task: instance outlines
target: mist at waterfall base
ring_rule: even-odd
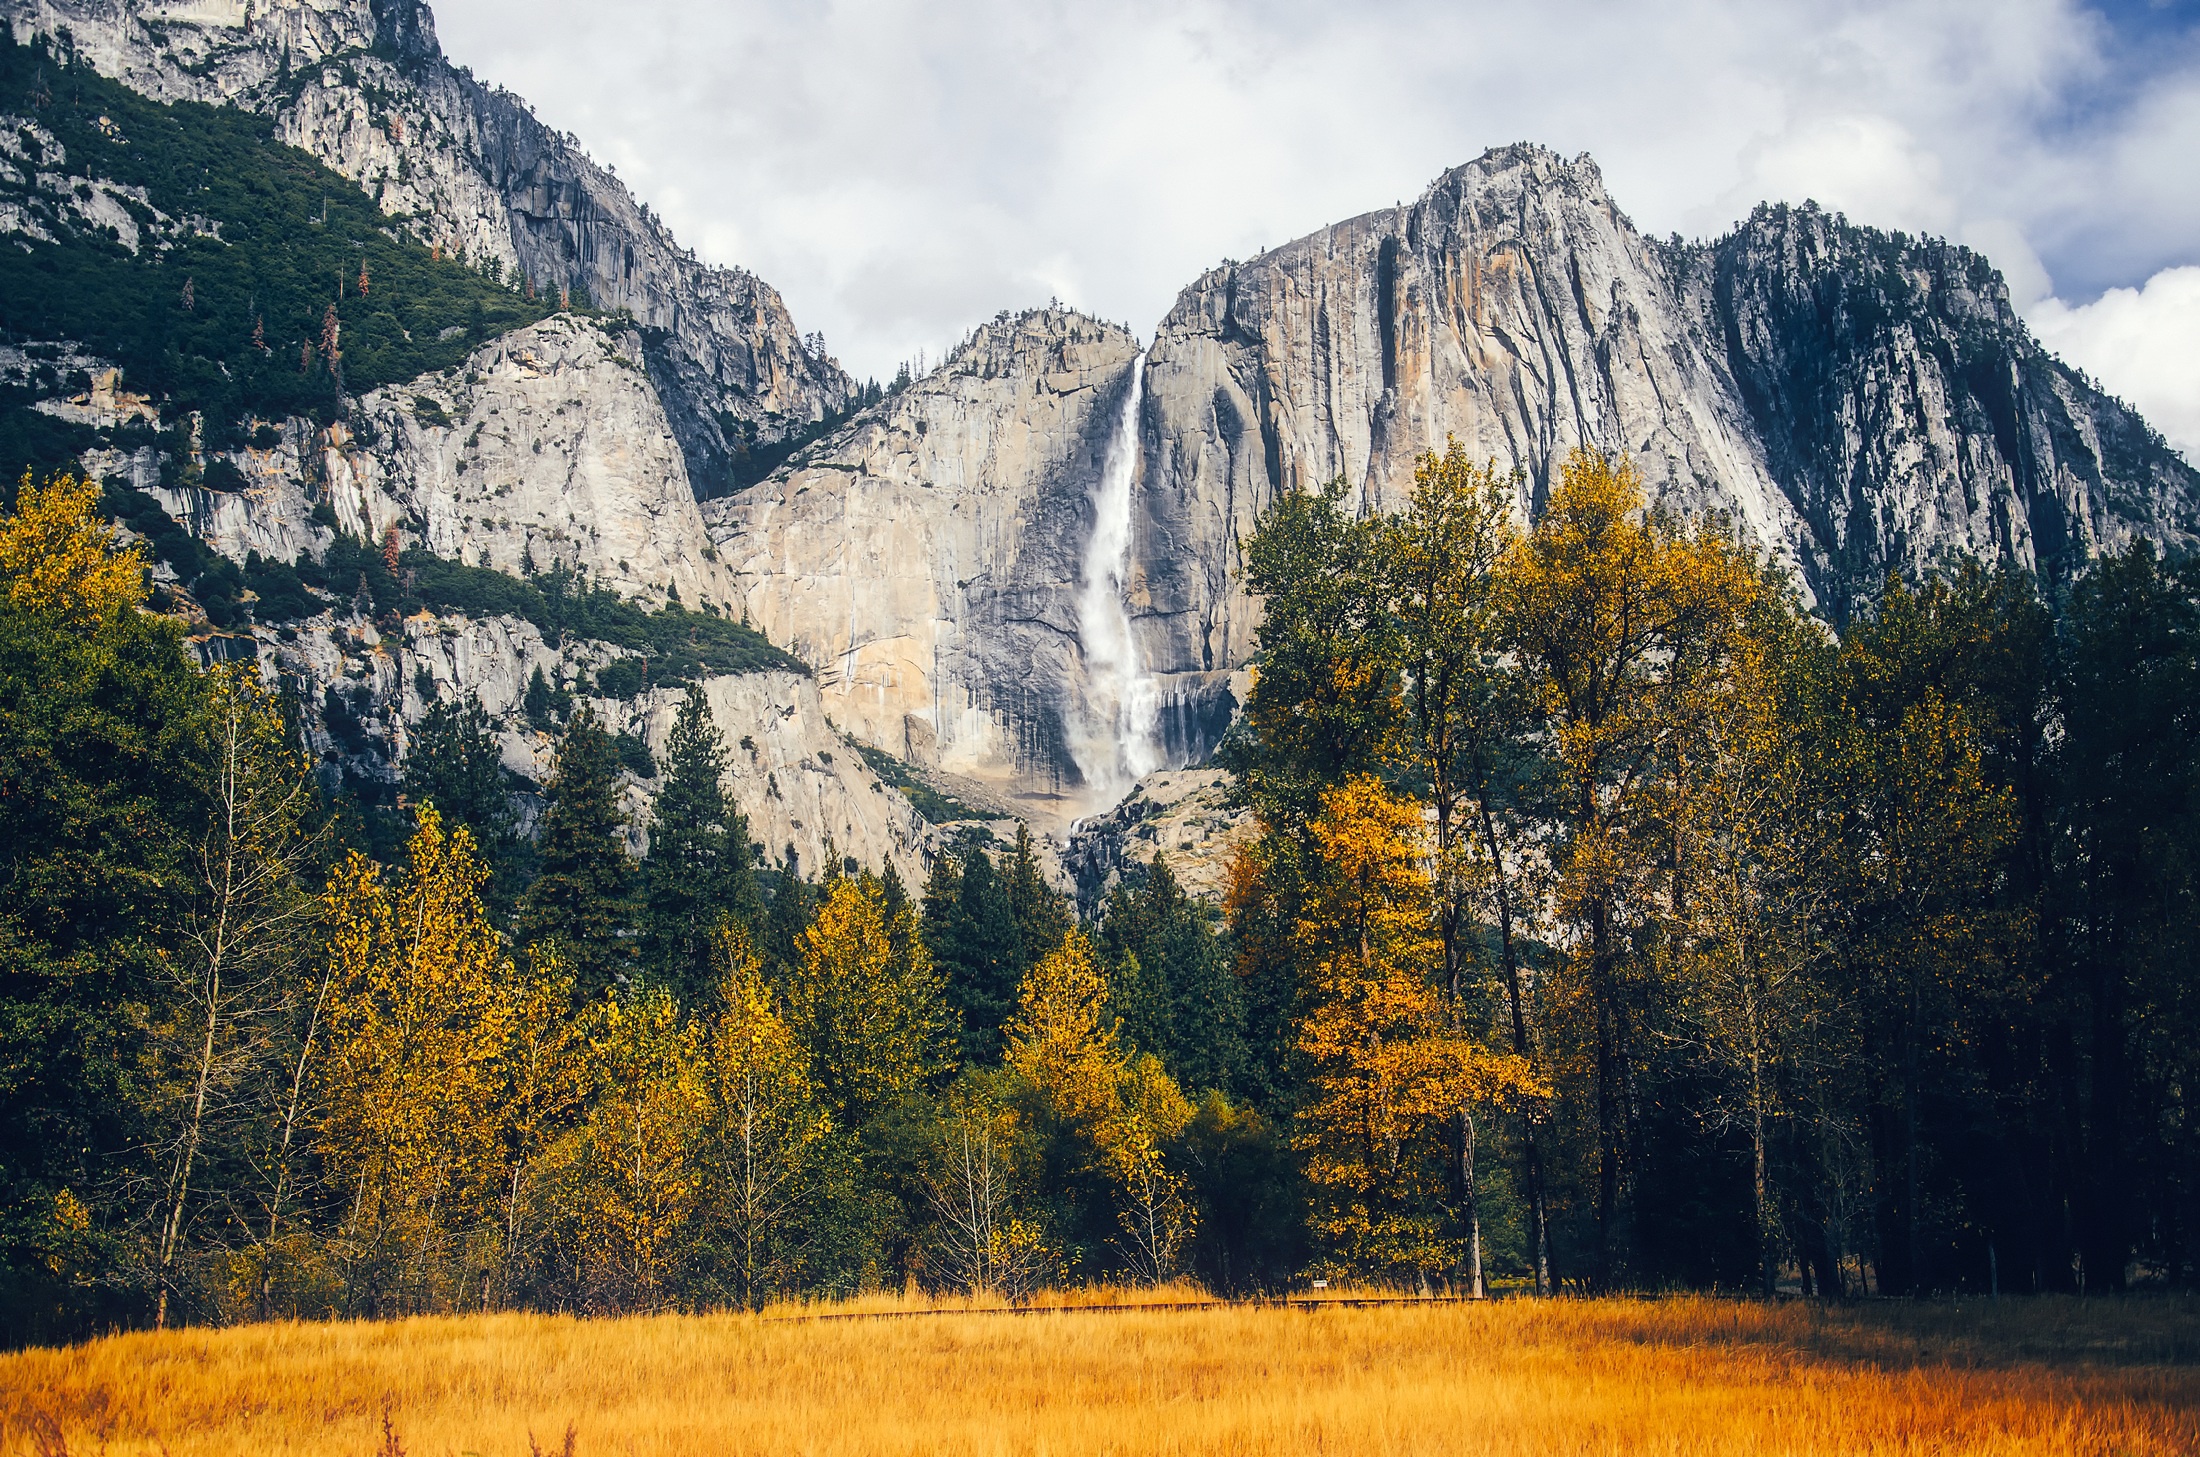
[[[1163,766],[1158,730],[1160,707],[1159,688],[1142,663],[1128,601],[1133,496],[1140,459],[1138,420],[1143,400],[1144,349],[1135,357],[1100,475],[1091,496],[1093,525],[1082,563],[1078,600],[1079,639],[1085,666],[1083,697],[1066,715],[1070,750],[1084,781],[1084,808],[1088,814],[1114,806],[1144,776]]]

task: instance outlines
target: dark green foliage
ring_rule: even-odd
[[[319,567],[301,562],[300,575],[309,583],[348,599],[364,578],[371,612],[407,615],[423,609],[473,617],[508,615],[530,622],[554,642],[596,641],[627,649],[642,656],[632,668],[614,664],[605,671],[621,690],[606,696],[630,697],[646,686],[680,685],[707,676],[766,671],[808,672],[803,662],[775,648],[754,628],[709,612],[689,611],[673,603],[654,613],[562,567],[525,580],[491,568],[467,566],[412,548],[400,555],[398,573],[391,573],[379,549],[341,534]]]
[[[934,861],[923,902],[923,934],[929,950],[946,983],[948,1002],[959,1017],[961,1060],[966,1064],[984,1064],[999,1060],[1001,1026],[1015,1006],[1018,987],[1024,969],[1021,934],[1008,893],[982,845],[971,843],[959,863],[944,854]]]
[[[1312,1249],[1307,1238],[1305,1194],[1287,1132],[1249,1107],[1233,1104],[1219,1092],[1210,1091],[1199,1104],[1193,1120],[1170,1151],[1190,1179],[1199,1218],[1188,1257],[1192,1270],[1208,1288],[1220,1294],[1239,1295],[1288,1289],[1300,1278]]]
[[[510,912],[532,868],[533,846],[517,835],[511,777],[503,766],[491,719],[471,695],[461,703],[436,702],[412,730],[402,770],[402,790],[412,805],[434,804],[448,829],[467,828],[493,872],[488,899],[499,912]]]
[[[250,607],[255,620],[271,623],[293,621],[310,616],[321,610],[324,604],[309,593],[298,571],[288,563],[265,561],[256,551],[248,554],[243,574],[244,586],[256,596]]]
[[[546,788],[547,807],[538,842],[539,874],[522,900],[518,921],[519,938],[528,943],[556,945],[575,976],[575,996],[583,1003],[627,982],[634,967],[632,944],[634,868],[623,845],[627,818],[620,801],[621,776],[614,739],[584,707],[565,732],[552,782]]]
[[[658,772],[656,763],[645,741],[632,733],[621,731],[615,738],[615,747],[621,767],[638,778],[654,779]]]
[[[73,339],[123,367],[126,387],[157,399],[171,422],[199,409],[217,432],[229,422],[301,415],[328,422],[340,412],[340,391],[356,392],[453,366],[486,339],[552,313],[551,296],[539,303],[405,237],[355,183],[273,138],[269,119],[241,110],[151,101],[83,67],[65,67],[43,48],[0,44],[0,99],[54,134],[67,158],[48,162],[69,176],[144,188],[153,207],[124,202],[144,233],[156,226],[153,209],[175,221],[131,254],[111,232],[90,230],[74,212],[57,215],[18,185],[9,187],[61,241],[0,249],[0,328],[24,339]],[[340,328],[340,379],[320,350],[324,319],[333,305]],[[219,223],[218,234],[178,223],[194,217]],[[206,484],[216,489],[237,484],[210,471]],[[357,288],[363,265],[370,281],[366,297]],[[309,344],[314,358],[301,370],[301,348]],[[43,454],[53,442],[23,441]],[[41,75],[49,100],[36,100]]]
[[[553,687],[539,665],[532,670],[523,699],[523,711],[530,725],[540,732],[548,732],[571,711],[572,695],[561,687]]]
[[[756,873],[758,888],[766,906],[761,926],[756,926],[757,949],[767,964],[783,973],[800,960],[798,939],[815,917],[817,898],[811,885],[802,878],[798,856],[790,844],[776,867]]]
[[[598,696],[630,701],[648,688],[645,660],[637,658],[621,658],[607,664],[597,673],[595,687]]]
[[[1354,773],[1372,771],[1396,722],[1394,626],[1382,594],[1382,520],[1355,518],[1340,480],[1318,492],[1298,491],[1281,497],[1247,547],[1246,585],[1269,601],[1258,634],[1261,667],[1244,717],[1228,734],[1216,757],[1235,777],[1236,793],[1272,824],[1301,824],[1313,816],[1321,791]]]
[[[1017,964],[1019,976],[1058,946],[1073,923],[1067,904],[1046,882],[1028,824],[1019,821],[1014,851],[1004,870],[1003,880],[1011,914],[1017,926]]]
[[[721,974],[710,938],[727,917],[753,927],[762,919],[763,907],[754,878],[746,818],[729,805],[723,789],[727,752],[700,687],[690,688],[666,747],[665,776],[653,802],[648,853],[643,862],[642,960],[651,977],[670,988],[690,1008],[705,1005]]]
[[[902,793],[925,820],[933,824],[946,824],[972,820],[987,820],[1005,818],[1001,813],[974,808],[951,796],[933,789],[920,780],[905,762],[886,752],[862,743],[850,744],[879,778]]]
[[[0,1253],[0,1341],[52,1340],[75,1334],[94,1321],[135,1319],[137,1295],[110,1278],[122,1247],[117,1191],[149,1173],[142,1150],[154,1091],[142,1081],[159,952],[173,931],[186,889],[189,828],[202,814],[195,750],[205,692],[183,655],[175,626],[128,611],[93,635],[78,635],[19,613],[0,600],[0,968]],[[69,1217],[71,1200],[91,1221],[79,1227]]]
[[[1124,1039],[1138,1050],[1154,1052],[1181,1087],[1237,1093],[1245,1070],[1245,1008],[1214,909],[1188,899],[1162,856],[1158,856],[1139,884],[1128,879],[1110,894],[1095,940],[1108,971],[1114,1012],[1122,1021]]]

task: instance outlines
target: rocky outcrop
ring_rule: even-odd
[[[1227,894],[1231,859],[1238,848],[1257,838],[1258,825],[1250,811],[1229,803],[1228,782],[1221,771],[1213,768],[1166,770],[1145,777],[1116,807],[1078,822],[1069,833],[1062,856],[1065,874],[1083,912],[1096,914],[1112,889],[1131,873],[1163,856],[1185,893],[1219,905]]]
[[[2015,313],[2001,278],[1983,256],[1946,242],[1879,234],[1809,206],[1760,208],[1735,232],[1710,245],[1666,250],[1692,331],[1722,357],[1776,481],[1801,520],[1806,575],[1837,619],[1869,603],[1890,574],[1948,566],[1966,555],[2013,562],[2052,584],[2065,581],[2091,557],[2139,537],[2190,544],[2200,528],[2200,479],[2136,414],[2039,347]]]
[[[158,484],[158,462],[89,462],[96,470],[128,473],[211,546],[240,563],[252,552],[285,561],[322,553],[331,535],[312,515],[324,503],[338,528],[376,544],[395,529],[401,545],[517,575],[564,565],[629,598],[661,603],[674,593],[688,606],[734,603],[733,577],[718,563],[658,397],[649,385],[633,330],[611,333],[594,320],[559,315],[493,340],[452,370],[365,395],[345,419],[320,430],[302,418],[284,422],[272,444],[224,453],[247,483],[241,492]]]
[[[0,11],[19,37],[66,35],[79,58],[156,99],[230,103],[270,115],[278,135],[353,179],[422,240],[501,267],[549,290],[577,289],[599,308],[629,311],[643,330],[648,363],[697,488],[729,490],[742,466],[745,433],[773,441],[846,408],[853,384],[815,338],[805,341],[775,290],[749,272],[703,265],[572,138],[546,128],[518,97],[483,85],[443,59],[428,8],[421,0],[0,0]]]
[[[673,434],[642,364],[640,340],[631,329],[614,335],[590,320],[556,316],[501,337],[474,353],[461,368],[367,395],[352,421],[325,432],[313,468],[340,523],[371,541],[395,525],[405,540],[448,558],[517,574],[558,564],[587,570],[593,579],[628,596],[660,599],[671,590],[690,606],[734,601],[732,578],[716,561]]]
[[[1138,346],[1129,333],[1064,310],[999,318],[979,329],[941,368],[831,434],[765,483],[705,508],[719,554],[734,574],[751,622],[816,669],[822,704],[838,725],[897,756],[982,781],[1013,797],[1023,812],[1052,822],[1075,812],[1083,780],[1070,744],[1072,728],[1087,711],[1077,600],[1082,554],[1091,530],[1091,499]]]
[[[1473,454],[1522,472],[1521,512],[1533,514],[1567,450],[1583,444],[1633,457],[1658,503],[1687,516],[1718,510],[1797,576],[1807,595],[1837,620],[1877,593],[1890,571],[1917,573],[1966,555],[2008,560],[2052,579],[2136,533],[2181,543],[2200,533],[2200,477],[2127,410],[2038,348],[2010,306],[1999,275],[1968,249],[1871,232],[1813,210],[1765,209],[1734,234],[1708,246],[1646,241],[1612,203],[1592,162],[1516,145],[1445,174],[1415,204],[1364,216],[1206,275],[1182,294],[1151,347],[1135,601],[1145,660],[1159,671],[1209,671],[1248,659],[1258,607],[1239,590],[1240,544],[1277,493],[1343,478],[1370,510],[1402,505],[1416,457],[1455,436]]]
[[[1147,588],[1140,623],[1148,661],[1181,671],[1233,667],[1249,657],[1258,611],[1239,589],[1240,544],[1278,492],[1344,479],[1370,510],[1403,505],[1417,456],[1454,436],[1474,455],[1523,472],[1522,513],[1535,509],[1567,451],[1583,443],[1632,453],[1659,499],[1679,511],[1727,510],[1760,541],[1792,559],[1799,536],[1795,514],[1778,489],[1720,360],[1699,348],[1661,258],[1613,205],[1593,164],[1523,147],[1492,153],[1439,179],[1417,202],[1342,223],[1243,263],[1224,264],[1188,287],[1161,326],[1150,355],[1147,473],[1137,550]]]
[[[288,683],[301,704],[309,745],[324,761],[359,778],[394,782],[413,725],[437,698],[474,697],[496,725],[506,768],[528,784],[544,784],[554,772],[557,739],[526,724],[521,703],[533,672],[557,682],[600,670],[625,653],[601,643],[549,644],[533,626],[515,619],[415,616],[391,632],[332,611],[285,634],[261,630],[256,648],[267,676]],[[933,836],[904,796],[888,788],[829,726],[809,677],[777,671],[705,679],[703,691],[728,748],[727,793],[774,864],[783,864],[789,851],[814,874],[831,851],[877,869],[893,863],[909,884],[922,884]],[[668,686],[625,700],[592,696],[584,701],[608,731],[633,735],[662,757],[686,690]],[[651,783],[625,775],[625,799],[633,853],[646,851]]]

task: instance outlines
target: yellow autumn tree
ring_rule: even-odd
[[[1006,1065],[1024,1077],[1065,1121],[1081,1127],[1095,1127],[1114,1111],[1123,1063],[1117,1020],[1108,1014],[1109,986],[1084,933],[1074,930],[1026,974],[1019,989],[1017,1008],[1003,1028]]]
[[[593,1027],[590,1052],[595,1074],[595,1093],[581,1137],[578,1182],[569,1211],[584,1275],[581,1297],[590,1308],[610,1311],[662,1309],[677,1302],[682,1270],[693,1252],[707,1190],[701,1147],[709,1113],[709,1072],[704,1032],[664,990],[647,986],[607,998]]]
[[[488,1214],[501,1179],[494,1101],[502,1088],[498,1069],[510,1038],[510,1006],[500,990],[512,975],[509,960],[478,896],[488,874],[464,828],[447,833],[433,807],[423,807],[402,868],[389,872],[355,851],[333,871],[323,901],[331,979],[324,1055],[316,1072],[322,1109],[318,1139],[325,1167],[348,1195],[342,1234],[358,1295],[370,1308],[407,1309],[442,1303],[453,1280],[471,1281],[475,1273],[457,1258],[461,1241]]]
[[[1585,1003],[1597,1136],[1597,1284],[1612,1283],[1624,1258],[1616,1246],[1629,1120],[1624,1112],[1629,1068],[1638,1061],[1642,966],[1627,952],[1661,894],[1670,852],[1671,777],[1705,694],[1721,691],[1762,581],[1757,564],[1733,543],[1719,517],[1689,527],[1648,506],[1640,475],[1630,460],[1579,447],[1566,459],[1542,518],[1500,560],[1494,583],[1499,645],[1512,654],[1556,762],[1553,910],[1569,953],[1561,998]]]
[[[753,1310],[791,1284],[802,1249],[799,1218],[818,1185],[832,1123],[820,1105],[805,1052],[780,1014],[746,928],[729,920],[713,937],[722,972],[719,1016],[710,1030],[708,1053],[710,1105],[706,1155],[710,1174],[710,1209],[725,1248],[726,1273],[737,1300]]]
[[[1312,1008],[1302,1025],[1298,1044],[1310,1062],[1312,1100],[1300,1113],[1295,1137],[1313,1192],[1313,1224],[1339,1271],[1402,1277],[1451,1267],[1465,1251],[1463,1235],[1444,1207],[1449,1181],[1446,1126],[1465,1106],[1535,1094],[1537,1086],[1520,1058],[1493,1054],[1453,1031],[1435,977],[1441,965],[1431,887],[1420,842],[1421,811],[1368,776],[1356,776],[1322,796],[1321,813],[1309,826],[1315,870],[1293,935],[1312,976]]]
[[[584,1025],[572,1015],[573,975],[554,948],[535,948],[510,972],[501,989],[508,1035],[497,1065],[496,1121],[500,1134],[503,1253],[501,1275],[507,1294],[530,1266],[535,1231],[542,1222],[537,1189],[544,1164],[560,1137],[577,1122],[589,1092],[588,1045]]]
[[[14,512],[0,520],[0,578],[8,603],[17,610],[83,631],[137,606],[143,599],[143,559],[136,548],[119,545],[112,527],[97,513],[102,491],[99,483],[63,472],[39,488],[26,468],[17,488]]]
[[[1035,1090],[1065,1135],[1079,1141],[1113,1189],[1126,1260],[1136,1278],[1154,1283],[1175,1274],[1178,1258],[1195,1222],[1187,1182],[1166,1156],[1165,1147],[1189,1125],[1193,1110],[1179,1088],[1152,1054],[1127,1056],[1120,1044],[1118,1020],[1108,1013],[1109,985],[1084,933],[1073,930],[1023,978],[1016,1010],[1005,1026],[1005,1065]]]
[[[835,876],[812,923],[797,940],[799,960],[785,990],[789,1023],[811,1055],[820,1093],[840,1126],[858,1132],[877,1113],[920,1088],[942,1071],[948,1046],[944,986],[906,906],[890,918],[881,884],[868,874]]]

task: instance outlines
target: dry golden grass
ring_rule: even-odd
[[[1090,1308],[1123,1296],[1085,1295],[1082,1304],[1034,1314],[957,1313],[905,1320],[825,1321],[732,1315],[591,1322],[521,1314],[348,1325],[291,1324],[120,1336],[72,1348],[0,1355],[0,1452],[52,1453],[54,1421],[72,1454],[377,1454],[384,1410],[411,1457],[558,1451],[570,1423],[577,1454],[1155,1453],[2188,1453],[2200,1451],[2200,1305],[2186,1300],[2036,1301],[1824,1310],[1689,1298],[1306,1310],[1238,1307],[1143,1313]]]

